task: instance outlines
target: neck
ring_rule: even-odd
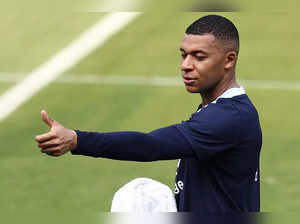
[[[234,77],[234,79],[229,82],[222,83],[222,82],[213,88],[209,90],[204,93],[200,93],[200,94],[202,98],[202,106],[205,106],[213,101],[218,97],[223,94],[223,93],[229,89],[234,88],[239,88],[239,86]]]

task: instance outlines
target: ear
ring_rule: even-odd
[[[225,63],[224,68],[227,70],[229,70],[235,67],[237,60],[238,57],[237,52],[233,51],[228,51],[225,56]]]

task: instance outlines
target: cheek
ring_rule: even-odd
[[[211,76],[211,72],[212,73],[214,69],[212,65],[213,64],[208,61],[204,61],[206,62],[199,62],[195,65],[195,69],[198,74],[198,78],[201,79],[206,79]]]
[[[204,91],[211,88],[216,85],[222,76],[222,72],[220,69],[222,66],[220,64],[212,63],[211,61],[207,61],[204,63],[198,63],[195,67],[195,69],[197,73],[198,79],[197,83],[193,86],[187,87],[187,90],[194,93]]]
[[[195,68],[197,72],[200,79],[213,79],[222,74],[222,65],[220,61],[217,62],[212,60],[206,60],[208,61],[198,62],[195,66]]]

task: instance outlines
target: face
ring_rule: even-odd
[[[194,35],[186,34],[184,38],[180,47],[181,55],[182,55],[181,66],[182,75],[187,91],[194,93],[204,93],[214,88],[224,77],[226,73],[226,54],[224,49],[220,43],[216,40],[214,36],[210,34],[200,35]]]

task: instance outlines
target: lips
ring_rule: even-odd
[[[195,82],[196,80],[196,78],[189,77],[185,76],[183,76],[183,80],[185,84],[189,85]]]

